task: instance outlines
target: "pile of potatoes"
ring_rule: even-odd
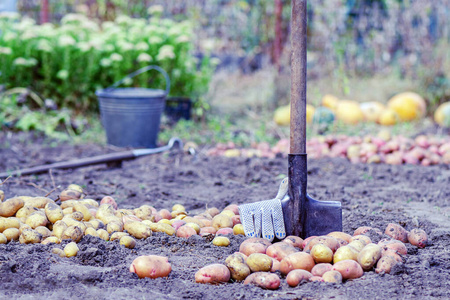
[[[119,209],[115,200],[110,196],[106,196],[99,202],[93,199],[85,198],[85,193],[79,185],[71,184],[61,192],[56,200],[46,197],[19,196],[4,200],[4,192],[0,192],[0,243],[6,243],[15,240],[25,244],[36,243],[48,244],[52,243],[59,244],[63,239],[73,241],[63,249],[55,248],[53,252],[61,256],[71,257],[77,254],[78,250],[76,244],[86,235],[91,235],[107,241],[113,241],[118,240],[121,245],[130,248],[134,248],[136,244],[136,239],[144,239],[152,236],[153,232],[161,232],[183,238],[187,238],[193,235],[217,235],[212,243],[217,246],[229,246],[230,240],[226,237],[220,235],[235,234],[244,234],[238,211],[237,205],[230,205],[221,212],[216,208],[209,208],[204,213],[190,217],[183,206],[179,204],[174,205],[171,211],[165,209],[157,210],[149,205],[143,205],[135,209]]]
[[[389,273],[396,264],[403,263],[407,250],[405,243],[410,243],[420,248],[426,247],[428,241],[427,234],[421,229],[415,228],[409,232],[397,224],[389,223],[384,232],[389,238],[383,238],[376,244],[372,242],[369,233],[377,235],[381,238],[383,233],[379,229],[365,226],[356,229],[353,236],[343,232],[332,232],[323,236],[311,236],[304,240],[295,236],[289,236],[280,242],[273,243],[261,238],[249,238],[240,245],[239,251],[227,257],[224,264],[216,264],[207,266],[199,270],[195,276],[196,282],[203,283],[216,283],[232,281],[244,281],[244,284],[253,284],[266,289],[277,289],[281,282],[280,274],[285,277],[289,286],[294,287],[305,281],[318,281],[336,283],[341,283],[346,280],[355,279],[363,276],[364,272],[373,270],[377,273]]]

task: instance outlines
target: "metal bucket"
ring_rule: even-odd
[[[96,92],[99,102],[101,118],[102,124],[105,130],[108,144],[121,147],[148,148],[155,148],[157,145],[157,140],[160,124],[160,119],[165,107],[166,97],[170,89],[170,80],[167,73],[161,68],[157,66],[147,66],[134,72],[107,88]],[[142,88],[116,88],[126,80],[147,71],[152,69],[158,71],[165,77],[166,83],[166,90]]]

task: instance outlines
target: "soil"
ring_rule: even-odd
[[[354,164],[342,159],[310,159],[308,163],[308,193],[319,200],[335,200],[343,202],[343,231],[352,234],[357,227],[366,225],[384,229],[390,223],[399,223],[408,230],[419,226],[428,233],[430,245],[422,250],[407,243],[408,253],[404,263],[395,267],[390,274],[377,274],[373,271],[365,272],[363,277],[338,284],[306,282],[294,288],[289,287],[282,276],[280,289],[273,291],[234,282],[218,285],[196,284],[193,275],[203,266],[213,263],[223,263],[228,255],[238,250],[240,243],[246,238],[232,235],[230,247],[216,247],[208,240],[199,236],[184,239],[157,233],[145,240],[139,240],[134,250],[126,249],[115,242],[108,242],[92,237],[84,237],[79,244],[80,250],[76,257],[62,258],[51,253],[52,245],[26,245],[15,242],[0,246],[0,298],[25,299],[79,299],[178,299],[182,298],[207,299],[251,299],[266,298],[289,299],[433,299],[450,299],[450,254],[447,247],[450,243],[450,165],[441,165],[426,167],[407,165],[402,166]],[[201,150],[195,155],[172,151],[131,160],[115,166],[99,165],[69,170],[56,170],[43,174],[9,178],[1,187],[7,198],[19,195],[42,196],[57,188],[49,197],[55,199],[60,191],[72,182],[84,186],[88,198],[99,200],[106,195],[114,196],[121,208],[134,208],[147,203],[158,209],[169,208],[181,202],[192,215],[214,206],[220,209],[231,203],[248,203],[274,197],[281,179],[287,172],[287,158],[238,158],[206,157]],[[102,145],[75,145],[61,144],[50,146],[47,141],[34,136],[0,133],[0,171],[4,171],[118,151],[119,149]],[[153,254],[167,256],[173,269],[168,278],[140,279],[129,271],[129,265],[138,255]],[[374,243],[381,238],[373,236]]]

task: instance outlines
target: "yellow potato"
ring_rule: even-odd
[[[107,224],[111,217],[115,217],[115,211],[112,205],[110,204],[104,203],[106,204],[101,204],[98,209],[96,214],[96,218],[100,220],[104,223]]]
[[[79,250],[79,249],[76,243],[74,242],[69,242],[64,248],[64,252],[66,256],[67,257],[71,257],[76,256]]]
[[[132,222],[128,222],[124,225],[124,229],[132,236],[138,239],[145,239],[151,236],[152,236],[152,231],[150,227],[143,223],[136,221],[130,221]],[[159,224],[157,225],[161,225],[163,224]]]
[[[28,216],[25,222],[28,225],[33,229],[34,229],[39,226],[46,226],[48,222],[48,220],[45,214],[46,213],[44,213],[40,211],[36,211]]]
[[[213,239],[212,243],[216,246],[226,247],[230,245],[230,240],[226,237],[221,236],[217,236]]]
[[[358,251],[352,247],[347,245],[345,246],[343,246],[337,249],[333,256],[333,263],[336,263],[343,260],[357,260]]]
[[[348,242],[350,243],[354,241],[358,240],[363,242],[365,246],[373,242],[371,240],[368,236],[364,235],[358,235],[356,236],[351,237],[350,241]]]
[[[244,228],[242,224],[236,224],[233,228],[233,234],[236,235],[243,235],[245,236]]]
[[[182,219],[184,220],[182,221],[185,221],[187,223],[194,223],[196,224],[201,228],[205,227],[205,225],[203,221],[197,218],[191,217],[186,217]]]
[[[24,223],[20,223],[19,231],[21,235],[23,231],[23,230],[28,229],[32,229],[30,226]]]
[[[62,240],[66,239],[70,239],[75,242],[79,242],[82,238],[83,236],[83,232],[81,228],[77,226],[69,226],[63,233],[61,238]]]
[[[169,235],[174,235],[176,232],[175,228],[168,224],[162,223],[156,223],[158,224],[152,223],[156,225],[149,226],[153,232],[163,232]]]
[[[85,205],[81,203],[78,203],[73,206],[75,207],[73,207],[76,212],[78,212],[82,213],[83,217],[83,220],[88,221],[90,221],[93,217],[89,210]]]
[[[78,190],[71,189],[67,188],[60,193],[59,197],[62,202],[70,200],[78,200],[82,198],[83,197],[83,193]]]
[[[0,244],[6,244],[8,241],[6,236],[2,233],[0,233]]]
[[[110,237],[110,241],[121,240],[119,239],[123,237],[124,236],[129,236],[129,234],[125,232],[115,232],[113,233],[112,233]]]
[[[8,218],[0,217],[0,233],[4,231],[9,228],[17,228],[17,230],[20,226],[20,221],[16,218]]]
[[[381,257],[382,252],[382,248],[375,244],[371,243],[366,246],[359,252],[357,256],[357,260],[358,262],[365,271],[371,270],[373,267]]]
[[[99,237],[99,235],[96,230],[96,229],[92,227],[88,227],[85,232],[85,235],[89,235],[97,237]]]
[[[311,250],[313,246],[317,244],[321,244],[325,245],[330,248],[333,252],[333,253],[338,249],[340,245],[336,238],[329,236],[319,236],[310,240],[304,248],[303,250],[307,252]]]
[[[19,242],[27,244],[32,243],[40,243],[42,239],[42,235],[36,231],[32,229],[24,229],[21,234],[19,238]]]
[[[109,241],[109,234],[106,230],[102,229],[98,229],[97,232],[100,238],[106,241]]]
[[[325,272],[322,276],[324,282],[337,283],[342,283],[343,278],[342,277],[341,273],[335,270],[332,270]]]
[[[86,229],[87,228],[85,224],[72,218],[71,216],[66,216],[61,220],[69,226],[75,226],[79,227],[82,231],[84,233]]]
[[[27,217],[33,213],[37,211],[37,209],[31,206],[24,206],[18,210],[15,215],[15,217],[19,218],[22,222],[25,222]]]
[[[3,233],[6,237],[8,241],[8,242],[12,240],[18,240],[20,235],[20,232],[18,228],[9,228],[5,230],[4,229]]]
[[[69,215],[71,215],[74,211],[73,207],[68,207],[64,209],[63,208],[63,212],[64,216]]]
[[[46,238],[40,243],[43,244],[47,244],[52,243],[59,244],[60,242],[60,241],[57,237],[53,236],[51,236]]]
[[[14,216],[17,211],[24,206],[24,200],[18,197],[14,198],[10,198],[5,201],[0,203],[0,216],[3,217],[9,217]]]
[[[212,227],[213,227],[217,230],[219,230],[221,228],[232,228],[233,226],[232,218],[227,215],[223,214],[219,214],[214,217],[212,221]]]
[[[74,209],[74,211],[71,215],[72,218],[78,221],[80,221],[84,219],[84,217],[83,213],[79,211],[75,211],[75,207]]]
[[[5,197],[4,191],[2,190],[0,190],[0,202],[4,202],[3,201]]]
[[[62,211],[61,207],[56,204],[52,202],[49,203],[45,205],[45,213],[47,218],[50,222],[54,224],[56,221],[61,220],[64,216],[63,209]]]
[[[60,220],[56,222],[53,225],[53,229],[52,231],[54,236],[60,239],[61,239],[64,232],[67,228],[68,227],[66,223],[64,221]]]
[[[349,243],[348,246],[350,246],[357,250],[357,252],[360,252],[366,245],[364,241],[360,240],[354,240],[354,241]]]
[[[184,211],[186,210],[184,206],[180,204],[175,204],[174,206],[173,204],[172,211]]]
[[[105,226],[103,222],[97,219],[92,219],[88,222],[91,224],[92,224],[93,228],[97,230],[98,229],[103,229]]]
[[[254,253],[250,255],[249,255],[246,261],[247,264],[252,272],[268,272],[271,270],[273,262],[272,258],[265,254],[259,253]]]
[[[233,211],[229,210],[225,210],[220,213],[228,216],[231,218],[236,215],[235,214]]]
[[[246,257],[242,254],[238,252],[227,257],[226,261],[225,259],[225,264],[228,268],[230,272],[231,276],[232,279],[236,281],[241,281],[245,279],[249,274],[250,276],[251,271],[247,264],[246,263]]]
[[[109,234],[111,234],[115,232],[122,232],[124,230],[124,226],[122,222],[120,221],[112,221],[108,223],[107,222],[106,230],[107,230]]]
[[[31,197],[24,199],[24,206],[29,206],[37,208],[45,208],[45,206],[49,203],[53,203],[55,202],[51,199],[47,197]]]
[[[120,238],[120,245],[122,245],[126,247],[126,248],[133,249],[135,247],[136,243],[135,239],[133,237],[129,236],[124,236]]]
[[[142,205],[142,206],[134,210],[135,215],[139,218],[143,220],[147,220],[154,221],[155,218],[153,214],[153,210],[151,206],[147,205]]]
[[[53,248],[52,251],[52,253],[57,255],[61,257],[66,257],[66,255],[62,249],[57,248]]]
[[[198,235],[200,231],[200,226],[198,224],[190,222],[191,223],[186,223],[185,225],[193,228],[197,233]]]
[[[333,251],[327,246],[323,244],[317,244],[312,247],[312,248],[310,253],[316,263],[329,263],[333,261]]]
[[[84,200],[79,200],[78,202],[85,205],[89,208],[89,206],[94,207],[92,208],[97,208],[99,207],[99,203],[93,199],[82,199]]]
[[[47,227],[43,226],[39,226],[35,228],[36,231],[42,235],[42,239],[46,239],[46,238],[51,236],[52,234],[52,233]]]

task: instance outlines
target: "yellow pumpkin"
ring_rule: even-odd
[[[424,99],[419,95],[415,93],[411,92],[405,92],[396,95],[388,101],[388,107],[396,111],[399,116],[401,121],[410,121],[421,118],[425,115],[426,111],[426,104]]]
[[[398,114],[395,110],[388,108],[385,109],[385,110],[381,112],[378,119],[378,123],[382,125],[389,126],[397,124],[400,120],[400,118]]]
[[[274,118],[273,118],[276,124],[280,126],[289,126],[290,124],[290,105],[285,105],[287,106],[282,106],[276,109],[274,114]],[[306,106],[307,122],[311,124],[313,117],[315,109],[312,105],[308,104]]]
[[[336,109],[336,115],[337,119],[342,121],[347,124],[355,124],[359,122],[364,120],[364,116],[362,111],[358,102],[354,101],[346,100],[341,100],[338,105]]]
[[[364,102],[360,104],[360,107],[363,113],[365,121],[372,122],[377,122],[378,119],[381,114],[385,109],[385,105],[379,102],[373,101],[371,102]]]
[[[335,112],[339,102],[339,99],[333,95],[327,94],[322,98],[322,106],[326,107]]]
[[[442,103],[437,109],[434,114],[434,118],[435,122],[444,127],[450,127],[450,101],[448,102]]]

